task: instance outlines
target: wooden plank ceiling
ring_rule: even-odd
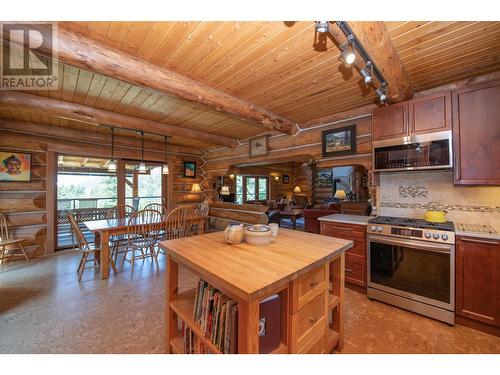
[[[316,50],[314,46],[314,22],[62,22],[60,26],[157,65],[168,68],[234,95],[301,123],[375,102],[375,96],[371,89],[365,89],[357,72],[344,68],[339,58],[339,49],[329,40],[325,51]],[[416,91],[438,86],[475,75],[500,70],[500,22],[386,22],[390,36]],[[213,133],[243,139],[264,133],[263,128],[258,124],[225,114],[203,105],[191,103],[180,99],[66,65],[60,65],[62,84],[58,91],[35,93],[58,99]],[[57,126],[82,128],[90,125],[52,117],[42,113],[30,113],[12,109],[0,111],[1,116],[22,120],[49,123]],[[204,148],[210,146],[194,140],[172,139],[172,143]]]

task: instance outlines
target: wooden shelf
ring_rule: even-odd
[[[177,336],[179,337],[176,337],[170,341],[171,348],[171,352],[174,354],[185,354],[184,349],[184,342],[182,337],[181,336]]]
[[[339,333],[333,330],[329,327],[328,326],[327,339],[327,347],[328,353],[330,353],[334,350],[338,343],[339,339]]]
[[[332,294],[329,294],[328,309],[331,310],[332,310],[338,306],[340,302],[340,298],[339,297]]]
[[[192,289],[192,290],[179,294],[177,299],[169,304],[172,309],[178,316],[193,332],[206,346],[210,351],[216,354],[222,354],[214,344],[208,339],[204,335],[204,333],[198,324],[194,321],[193,316],[194,305],[196,289]]]
[[[268,354],[286,354],[288,353],[288,349],[287,346],[282,343],[280,343],[280,345],[275,349]]]

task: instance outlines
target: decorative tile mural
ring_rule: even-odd
[[[399,188],[399,196],[405,198],[427,198],[428,196],[428,190],[426,186],[421,186],[423,185],[418,186],[406,185],[400,185]]]

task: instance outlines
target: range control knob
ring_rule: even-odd
[[[371,231],[374,232],[376,231],[377,227],[374,225],[373,224],[370,228]]]
[[[377,230],[380,234],[383,230],[383,228],[381,226],[377,226]]]
[[[427,232],[426,231],[425,236],[428,240],[429,239],[431,238],[431,233]]]
[[[438,240],[440,237],[438,233],[434,233],[433,236],[434,239]]]
[[[442,234],[441,236],[442,240],[447,241],[449,237],[448,236],[447,234]]]

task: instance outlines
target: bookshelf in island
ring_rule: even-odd
[[[160,246],[167,252],[166,299],[166,352],[171,353],[277,353],[329,353],[342,347],[343,340],[344,270],[344,252],[352,246],[352,241],[280,228],[278,237],[270,244],[265,246],[253,246],[245,243],[230,245],[225,242],[223,232],[219,232],[160,242]],[[182,293],[178,289],[178,266],[184,267],[201,279],[196,288]],[[271,339],[262,344],[267,331],[277,335],[276,345],[270,347]],[[271,314],[266,318],[261,316],[263,310]],[[278,308],[279,314],[272,314],[274,306]]]

